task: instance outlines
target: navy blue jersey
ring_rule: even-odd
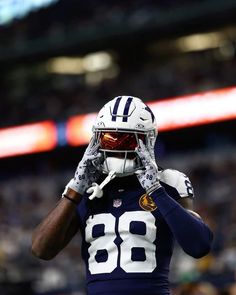
[[[174,238],[169,228],[151,197],[147,196],[135,176],[113,179],[104,189],[104,194],[102,198],[91,201],[87,198],[83,198],[77,209],[82,237],[82,256],[86,265],[88,295],[100,294],[156,294],[160,295],[169,294],[169,284],[168,277],[170,260],[172,255],[173,249]],[[161,183],[169,195],[176,200],[182,197],[187,197],[190,190],[190,185],[184,184],[186,188],[186,194],[182,188],[178,189],[179,181],[175,180],[177,188],[173,187],[171,182],[168,178],[171,172],[171,170],[166,179],[165,173],[161,172]],[[183,183],[188,178],[181,173]]]

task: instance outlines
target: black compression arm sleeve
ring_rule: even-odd
[[[209,228],[201,219],[196,217],[191,214],[185,209],[177,202],[168,195],[163,187],[162,187],[157,190],[151,194],[152,197],[159,209],[162,215],[169,226],[174,236],[184,251],[191,256],[196,258],[200,258],[204,256],[209,253],[211,246],[213,235]]]

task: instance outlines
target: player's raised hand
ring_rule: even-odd
[[[96,169],[96,164],[100,161],[102,156],[99,152],[99,143],[96,143],[95,136],[93,136],[90,141],[89,145],[86,149],[82,159],[79,163],[78,165],[73,179],[71,179],[66,188],[70,188],[82,195],[83,195],[87,188],[91,186],[92,184],[93,183],[97,181],[101,174],[101,172],[100,171]]]
[[[137,177],[141,185],[146,191],[149,195],[150,194],[161,186],[158,177],[158,169],[157,165],[155,161],[151,156],[150,152],[144,144],[142,140],[139,140],[139,145],[136,149],[136,152],[140,159],[144,167],[144,168],[137,171],[136,172]]]

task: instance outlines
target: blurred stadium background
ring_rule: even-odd
[[[86,145],[94,115],[106,101],[120,94],[126,94],[140,97],[153,106],[160,128],[157,146],[158,163],[162,166],[178,169],[186,173],[192,181],[196,193],[195,207],[215,232],[214,246],[211,254],[201,260],[194,260],[187,256],[177,247],[172,263],[171,279],[172,293],[176,295],[236,295],[236,197],[236,135],[236,0],[222,0],[144,0],[108,1],[86,0],[0,0],[0,295],[84,295],[84,271],[79,249],[80,237],[76,237],[65,250],[50,262],[39,261],[30,254],[30,242],[32,230],[55,204],[60,197],[61,192],[73,173]]]

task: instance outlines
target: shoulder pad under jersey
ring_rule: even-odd
[[[176,189],[180,197],[194,197],[194,191],[191,183],[188,177],[183,173],[177,170],[173,169],[166,169],[159,171],[159,178],[161,182],[166,184]]]

